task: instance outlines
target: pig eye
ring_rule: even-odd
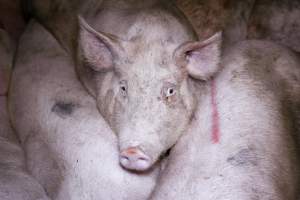
[[[176,92],[174,88],[170,87],[171,88],[167,88],[166,93],[166,97],[170,97],[174,95]]]
[[[163,97],[165,103],[170,104],[168,103],[176,102],[176,96],[175,96],[177,92],[177,86],[175,84],[167,82],[168,83],[165,83],[162,89],[162,93]]]
[[[119,86],[119,90],[122,96],[125,97],[127,96],[127,82],[123,80],[124,81],[120,81]]]

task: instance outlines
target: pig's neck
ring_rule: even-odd
[[[214,80],[211,80],[207,82],[197,82],[194,86],[197,103],[196,108],[193,119],[190,125],[187,130],[174,147],[171,154],[191,155],[195,152],[199,151],[200,148],[204,148],[208,145],[213,146],[217,146],[221,136],[221,133],[219,129],[219,125],[218,106],[217,104],[218,98],[217,94],[218,92],[217,86]],[[192,156],[191,159],[195,159]]]

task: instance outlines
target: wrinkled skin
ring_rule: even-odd
[[[41,186],[28,172],[26,168],[26,163],[23,149],[22,149],[14,132],[11,126],[7,108],[7,94],[9,78],[12,66],[13,54],[15,49],[13,41],[4,30],[0,29],[0,86],[1,84],[0,93],[0,200],[49,200],[44,190]]]
[[[17,132],[26,154],[27,168],[45,189],[52,200],[97,200],[101,199],[124,200],[128,199],[137,200],[147,199],[155,184],[158,168],[152,170],[145,173],[135,174],[124,170],[118,163],[117,138],[99,114],[94,100],[86,91],[76,76],[71,56],[62,48],[52,35],[36,22],[32,20],[21,38],[13,72],[10,90],[10,111],[13,126]]]

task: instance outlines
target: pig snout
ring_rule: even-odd
[[[120,164],[125,168],[129,170],[143,171],[149,169],[151,165],[151,158],[144,153],[139,147],[129,147],[129,148],[122,150],[120,154]]]

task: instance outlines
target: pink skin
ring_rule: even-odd
[[[147,44],[146,46],[154,47],[149,49],[139,45],[140,43],[135,40],[127,42],[118,39],[118,36],[107,35],[94,29],[81,18],[79,18],[81,28],[80,39],[79,58],[83,60],[82,64],[77,65],[82,81],[90,92],[97,99],[99,109],[118,134],[120,152],[119,156],[121,165],[126,169],[140,171],[144,171],[151,168],[154,163],[159,160],[160,156],[175,144],[179,138],[186,130],[193,112],[197,100],[194,93],[195,88],[187,75],[191,76],[194,79],[205,81],[210,81],[219,70],[219,64],[221,52],[222,36],[221,31],[203,41],[199,41],[191,35],[187,33],[182,33],[181,39],[175,44],[168,43],[168,48],[159,45],[162,38],[171,35],[167,30],[159,37],[155,34],[155,38],[149,37],[149,40],[156,42],[158,45]],[[152,71],[159,76],[166,73],[178,75],[174,78],[180,87],[174,98],[168,98],[173,104],[168,104],[164,105],[160,102],[150,98],[162,93],[156,87],[153,91],[148,88],[155,87],[160,80],[149,79],[145,85],[145,74],[141,67],[145,67],[148,70],[147,66],[155,67],[157,66],[159,70]],[[168,71],[158,67],[156,62],[162,62],[161,54],[165,54],[168,58],[165,65],[169,66]],[[152,108],[157,109],[163,105],[164,111],[157,117]],[[136,57],[136,49],[140,49],[140,55],[152,55],[145,60],[140,56]],[[138,32],[138,36],[149,42],[147,34]],[[151,117],[158,119],[154,125],[148,121]],[[93,79],[88,77],[96,71],[98,73],[94,75],[100,77]],[[136,98],[140,93],[141,89],[148,92],[140,94],[141,99]],[[122,79],[129,80],[129,85],[122,83]],[[149,23],[144,25],[150,29],[154,23]],[[172,85],[168,85],[166,89],[170,88],[176,90],[177,88]],[[135,87],[135,83],[143,83],[139,87]],[[180,101],[172,101],[172,99],[180,99]],[[145,123],[147,130],[142,127]],[[123,62],[128,59],[132,62]],[[127,74],[134,74],[135,76],[130,76]],[[214,114],[216,120],[218,115]],[[152,53],[157,51],[162,53]],[[127,90],[132,91],[127,94]],[[137,110],[136,105],[140,105]],[[178,115],[181,111],[183,115]],[[217,128],[219,123],[215,123]],[[126,46],[127,50],[123,50]],[[127,119],[130,115],[131,119]],[[218,135],[218,131],[214,132]],[[219,139],[215,139],[216,143]]]
[[[139,171],[142,171],[148,169],[150,160],[150,157],[145,154],[140,148],[136,147],[131,147],[121,151],[120,156],[120,164],[127,169]]]
[[[211,82],[211,97],[212,115],[212,134],[211,139],[213,144],[219,143],[220,137],[219,117],[219,114],[216,99],[216,92],[217,94],[215,82],[213,79]]]
[[[149,163],[150,159],[140,148],[136,147],[130,147],[126,149],[121,151],[120,156],[120,163],[124,168],[137,171],[141,171],[145,170],[149,167]],[[211,140],[213,144],[216,144],[220,142],[220,132],[219,119],[219,115],[216,97],[217,95],[216,85],[215,80],[211,80],[211,101],[212,115]]]

